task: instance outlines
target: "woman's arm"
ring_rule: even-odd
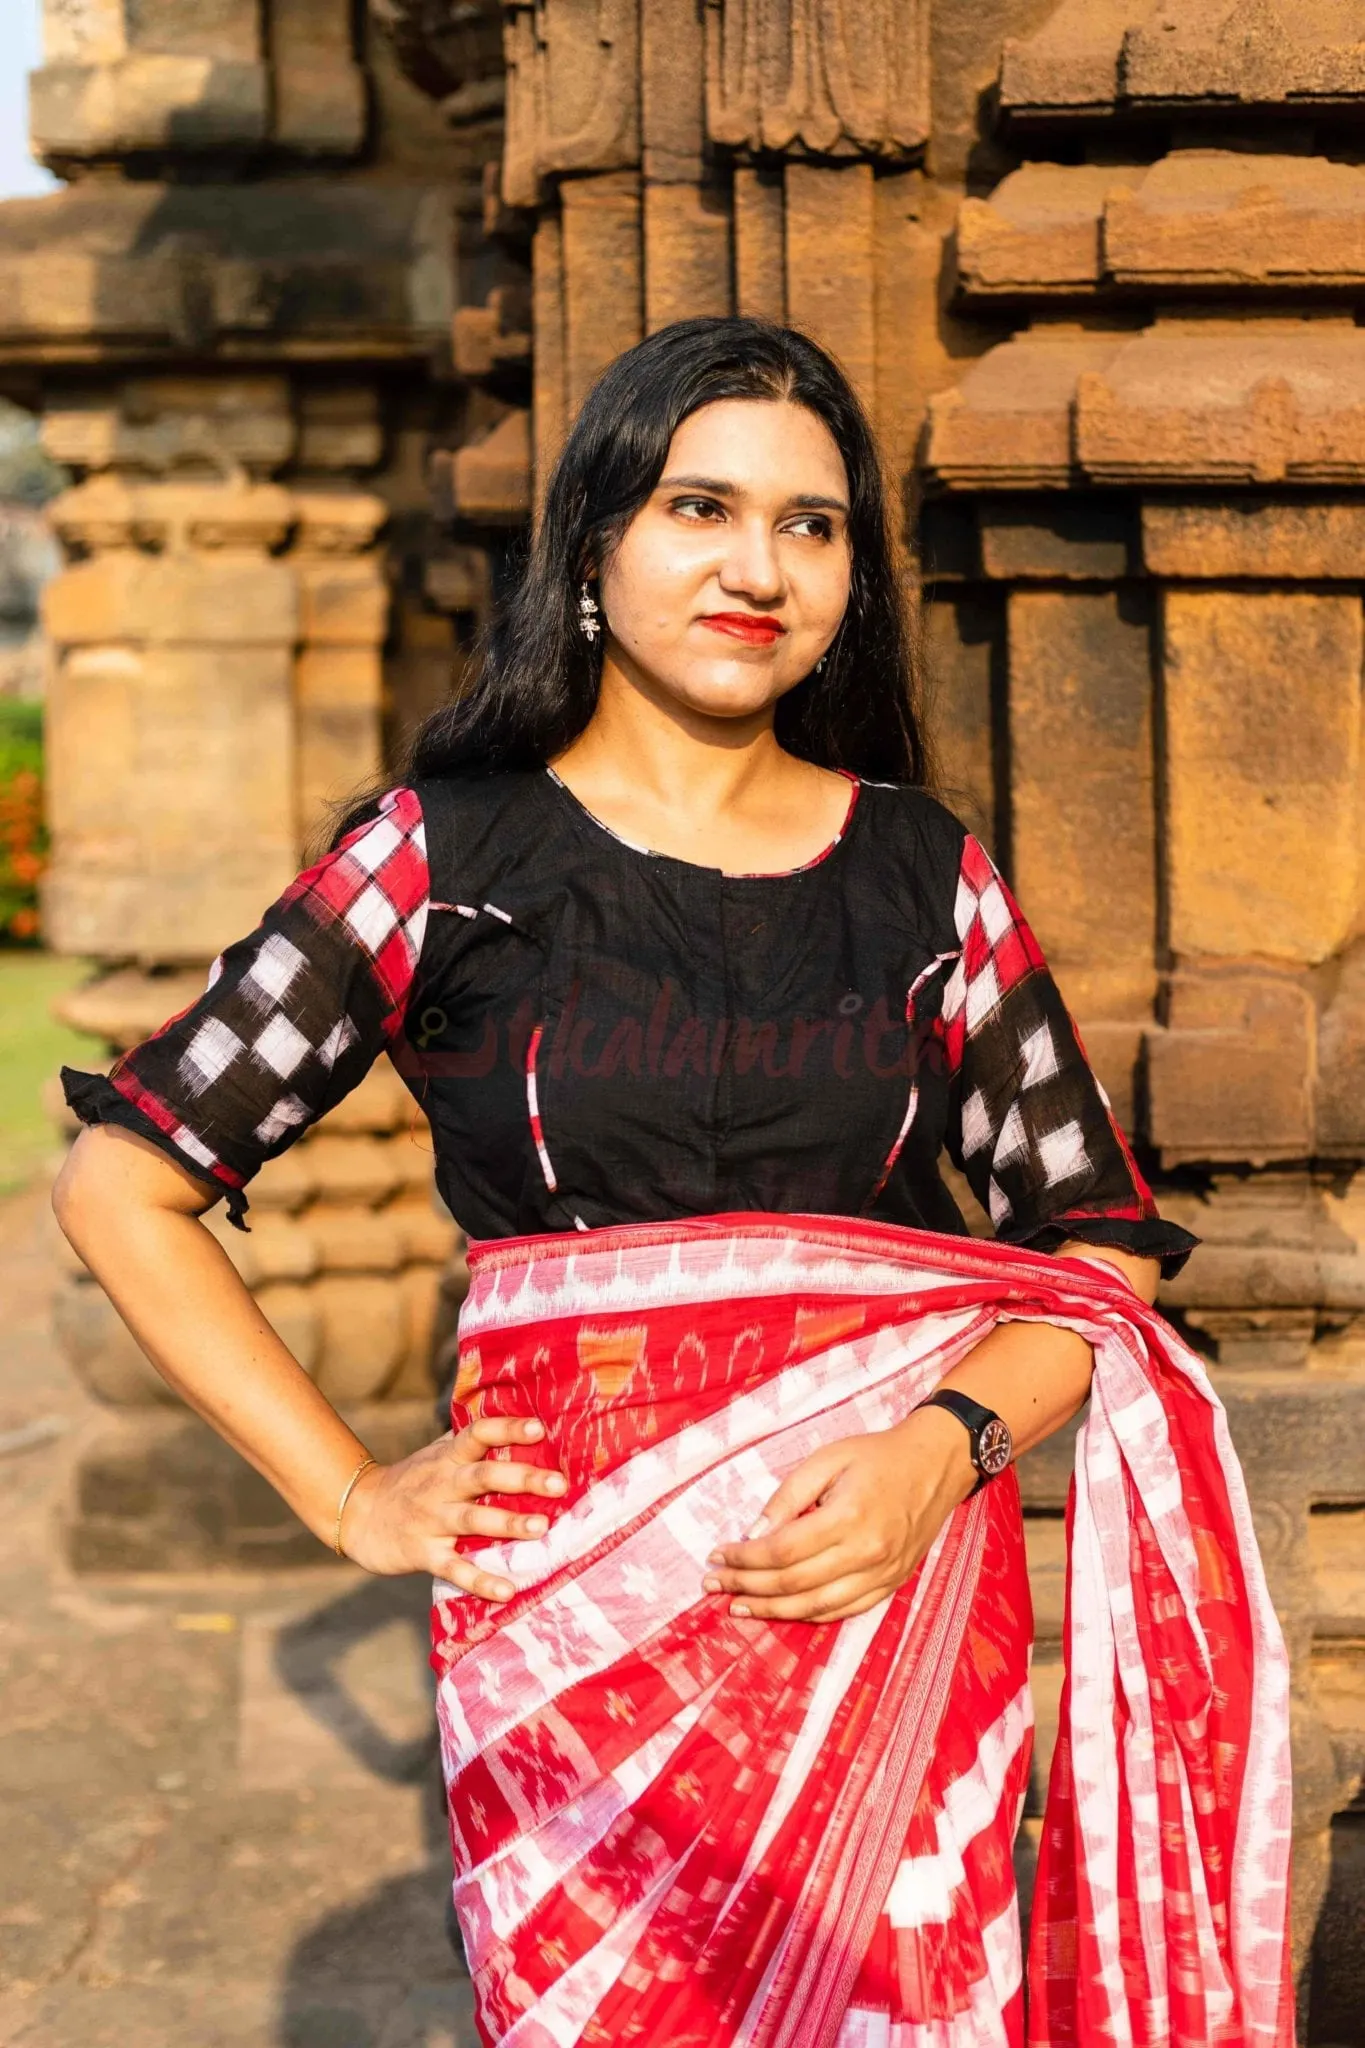
[[[52,1205],[66,1237],[107,1293],[155,1368],[173,1389],[271,1482],[320,1541],[333,1544],[341,1495],[367,1451],[269,1325],[221,1246],[199,1220],[215,1196],[151,1143],[121,1128],[103,1126],[81,1132],[56,1182]],[[486,1458],[493,1447],[534,1441],[544,1433],[539,1422],[518,1419],[482,1420],[392,1466],[371,1465],[357,1483],[346,1506],[342,1538],[347,1555],[376,1573],[431,1572],[488,1599],[506,1599],[514,1590],[508,1582],[477,1570],[453,1550],[453,1539],[466,1534],[522,1539],[543,1533],[545,1519],[472,1504],[489,1491],[560,1494],[566,1483],[558,1472]]]
[[[802,1462],[779,1487],[747,1541],[725,1545],[708,1560],[707,1590],[732,1594],[731,1611],[755,1616],[830,1621],[863,1612],[895,1590],[919,1564],[946,1518],[977,1484],[967,1431],[958,1419],[939,1407],[920,1407],[895,1428],[833,1443]],[[1087,1399],[1093,1365],[1092,1349],[1076,1332],[1054,1325],[1021,1321],[998,1323],[941,1382],[1000,1414],[1010,1428],[1017,1455],[1041,1442],[1073,1417]],[[1112,1248],[1068,1241],[1061,1252],[1113,1264],[1146,1302],[1156,1299],[1159,1265]]]

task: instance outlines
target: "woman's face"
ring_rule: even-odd
[[[828,428],[810,410],[786,401],[724,400],[706,405],[688,418],[674,435],[660,483],[632,521],[600,577],[600,600],[607,627],[606,652],[619,668],[706,716],[745,717],[764,711],[809,673],[834,638],[849,598],[851,559],[848,531],[848,483],[841,454]]]

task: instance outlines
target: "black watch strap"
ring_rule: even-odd
[[[979,1474],[975,1491],[1006,1468],[1013,1457],[1013,1441],[1008,1427],[997,1413],[956,1389],[939,1389],[923,1404],[942,1407],[956,1417],[968,1430],[972,1462]]]

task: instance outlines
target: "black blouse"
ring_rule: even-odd
[[[197,1177],[224,1191],[239,1221],[250,1176],[349,1092],[385,1048],[432,1123],[439,1190],[456,1219],[478,1239],[754,1209],[867,1216],[948,1233],[966,1230],[936,1163],[946,1146],[1003,1239],[1052,1249],[1069,1237],[1116,1246],[1177,1269],[1197,1240],[1159,1218],[1029,929],[987,854],[939,804],[915,788],[850,781],[849,812],[838,838],[809,865],[776,874],[734,875],[632,846],[595,819],[549,770],[431,782],[390,792],[375,817],[294,882],[251,935],[223,953],[199,1002],[119,1060],[109,1079],[65,1071],[67,1099],[85,1122],[116,1121],[154,1140]]]

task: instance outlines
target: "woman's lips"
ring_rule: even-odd
[[[774,617],[735,613],[722,613],[705,616],[702,622],[714,630],[752,645],[770,646],[785,635],[787,629]]]

